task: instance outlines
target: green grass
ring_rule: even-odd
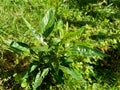
[[[78,4],[78,0],[73,0],[72,3],[67,0],[66,1],[58,0],[59,1],[54,0],[54,2],[50,0],[2,0],[0,3],[0,63],[0,89],[7,90],[5,89],[19,90],[25,90],[24,84],[25,85],[27,81],[27,90],[31,89],[35,86],[31,86],[35,80],[37,74],[41,69],[41,73],[45,73],[47,74],[43,74],[44,80],[42,80],[41,86],[37,87],[40,89],[49,90],[96,90],[119,90],[120,88],[120,28],[120,21],[119,0],[104,0],[107,2],[104,2],[97,0],[94,2],[90,0],[88,2],[85,0],[84,2],[80,0]],[[51,7],[55,12],[55,17],[54,28],[51,34],[45,29],[41,34],[39,30],[42,30],[44,25],[42,20],[46,13]],[[29,73],[28,78],[21,81],[23,77],[24,72],[28,70],[31,64],[34,65],[34,60],[38,59],[46,61],[38,61],[39,65],[37,64],[39,68],[33,70],[33,73]],[[47,42],[48,46],[45,46],[37,40],[35,36],[30,29],[32,26],[38,33],[43,35],[45,42]],[[14,48],[20,49],[22,48],[24,52],[22,53],[11,49],[11,46],[15,43],[19,45]],[[35,53],[39,54],[38,56],[33,53],[26,53],[28,49],[28,46],[34,50],[35,50]],[[49,68],[50,70],[48,74],[47,73],[46,68]],[[31,47],[40,47],[38,50]],[[9,41],[14,41],[14,43],[9,44]],[[31,26],[29,27],[27,21],[28,21]],[[21,83],[26,79],[25,83]],[[48,80],[50,78],[51,82]],[[7,40],[8,46],[6,43]],[[49,62],[47,61],[52,60]]]

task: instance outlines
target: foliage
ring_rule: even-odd
[[[15,89],[19,90],[23,89],[28,90],[42,90],[40,89],[49,90],[72,90],[90,90],[95,90],[99,88],[101,90],[112,90],[119,89],[119,75],[120,77],[119,69],[119,65],[120,55],[119,57],[120,49],[120,41],[119,36],[120,25],[119,14],[120,16],[118,0],[102,0],[104,1],[98,0],[54,0],[54,2],[50,0],[5,0],[0,2],[0,10],[2,17],[0,20],[1,23],[0,36],[1,37],[0,42],[1,46],[0,51],[0,63],[1,61],[0,68],[1,66],[0,73],[4,73],[0,77],[0,89]]]

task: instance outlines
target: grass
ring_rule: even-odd
[[[62,0],[52,2],[51,0],[4,0],[0,2],[0,57],[0,74],[0,89],[11,89],[15,90],[19,87],[20,90],[23,89],[19,83],[15,81],[15,77],[16,73],[19,74],[23,72],[28,69],[29,65],[35,57],[32,55],[25,54],[21,54],[14,52],[5,44],[4,40],[10,40],[18,42],[23,42],[30,46],[39,46],[39,44],[25,23],[23,17],[28,21],[35,30],[39,32],[40,28],[40,24],[45,14],[48,9],[52,8],[56,10],[55,15],[55,20],[54,33],[56,34],[52,34],[45,40],[49,42],[49,38],[55,38],[56,42],[59,37],[60,32],[60,39],[65,38],[66,41],[62,42],[68,44],[71,46],[75,44],[76,45],[82,44],[90,48],[99,50],[103,53],[109,55],[105,57],[100,57],[92,55],[90,51],[86,51],[86,54],[82,53],[80,56],[74,57],[66,59],[72,61],[72,65],[71,66],[75,68],[82,73],[81,82],[77,81],[66,74],[61,78],[64,78],[64,84],[51,85],[49,88],[51,90],[57,89],[64,90],[67,88],[68,90],[72,89],[73,90],[97,90],[95,89],[102,90],[120,90],[120,73],[119,69],[120,65],[119,63],[120,59],[120,20],[119,1],[109,0],[111,1],[104,0],[107,2],[102,2],[98,0],[95,2],[88,1],[90,3],[82,2],[86,4],[82,5],[76,4],[77,0],[73,1],[75,5],[70,2],[62,2]],[[60,53],[65,53],[62,51],[64,46],[60,46],[58,52],[57,49],[54,51],[57,51],[56,55],[61,58]],[[85,28],[82,34],[77,36],[73,33],[80,29]],[[44,88],[45,83],[42,83],[42,88]],[[74,38],[70,37],[70,35],[74,35]],[[66,47],[66,53],[69,48]],[[54,81],[51,84],[56,84]],[[67,37],[67,34],[71,34],[69,35]],[[88,54],[89,56],[85,56]]]

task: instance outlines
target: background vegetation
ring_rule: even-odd
[[[3,90],[119,90],[120,88],[120,0],[1,0],[0,3],[0,65],[0,89]]]

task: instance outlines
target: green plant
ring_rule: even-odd
[[[17,42],[4,40],[4,41],[10,48],[10,49],[19,54],[19,53],[26,56],[28,55],[32,55],[33,57],[33,59],[30,64],[28,70],[20,74],[15,73],[14,75],[15,81],[17,81],[23,88],[36,90],[37,88],[46,89],[50,89],[51,86],[53,86],[58,89],[58,85],[61,84],[65,83],[65,79],[64,75],[71,75],[72,78],[78,81],[79,80],[84,80],[84,74],[80,73],[79,69],[73,65],[72,66],[73,62],[79,62],[79,61],[79,59],[88,57],[90,61],[91,56],[92,57],[97,58],[105,56],[103,53],[95,49],[89,47],[85,45],[86,44],[81,42],[79,43],[76,41],[75,40],[80,38],[80,36],[84,30],[84,27],[82,27],[75,32],[71,32],[69,33],[66,29],[65,31],[61,28],[63,28],[62,23],[62,19],[60,22],[56,23],[55,22],[55,12],[53,9],[49,9],[43,18],[41,23],[40,24],[40,30],[38,31],[36,31],[24,17],[22,17],[25,23],[29,29],[32,33],[35,39],[36,38],[38,43],[31,46],[30,46],[25,43],[21,42]],[[58,31],[54,31],[54,25],[57,24]],[[90,69],[88,66],[88,71],[86,71],[86,73],[90,74],[89,69]],[[54,32],[54,34],[50,33],[53,32]],[[81,62],[86,62],[84,61],[80,61]],[[76,58],[76,56],[78,57],[80,58]],[[59,33],[57,34],[56,32],[57,32]],[[85,70],[81,71],[84,72],[84,71]]]
[[[73,0],[53,0],[55,1],[47,0],[5,0],[0,2],[0,13],[1,11],[0,20],[1,24],[0,25],[0,68],[0,84],[0,88],[7,90],[8,89],[16,90],[27,89],[25,90],[33,89],[61,90],[97,90],[95,89],[104,90],[115,90],[119,89],[119,82],[120,76],[119,72],[120,48],[120,31],[120,24],[119,0]],[[53,6],[56,9],[51,9],[44,15],[44,12]],[[103,54],[103,52],[107,54]],[[43,16],[45,17],[42,19]]]

